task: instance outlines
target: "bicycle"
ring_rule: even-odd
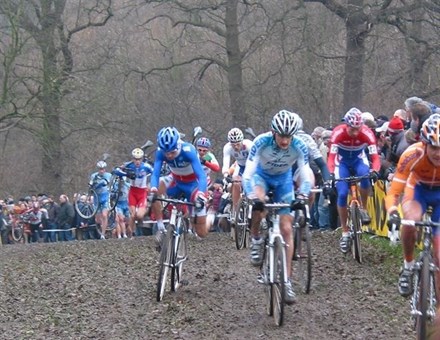
[[[160,263],[159,274],[157,283],[156,298],[158,302],[162,301],[168,279],[168,273],[171,269],[170,280],[171,291],[176,291],[183,282],[182,278],[183,272],[183,267],[184,263],[187,259],[187,235],[189,227],[189,219],[185,217],[181,207],[185,205],[188,206],[195,206],[194,203],[176,199],[162,198],[155,198],[155,199],[172,205],[171,213],[166,230],[166,234],[162,242],[160,256]]]
[[[422,249],[412,268],[413,274],[414,291],[411,297],[410,302],[411,311],[410,312],[411,316],[414,320],[414,327],[416,331],[418,339],[427,339],[427,325],[435,319],[437,302],[435,277],[436,273],[439,269],[435,263],[433,256],[432,241],[432,227],[440,227],[440,223],[431,221],[432,206],[428,208],[422,221],[406,220],[401,220],[400,224],[416,228],[423,233],[422,240]]]
[[[235,222],[233,223],[236,248],[239,250],[244,249],[249,242],[250,233],[249,229],[252,211],[252,201],[247,198],[242,191],[242,193],[237,205],[237,210],[235,213]]]
[[[310,217],[309,207],[306,202],[302,202],[293,206],[295,215],[293,228],[294,236],[294,250],[292,266],[294,269],[295,276],[298,278],[298,282],[304,293],[309,294],[310,292],[312,277],[312,252],[310,228],[310,223],[309,225]]]
[[[362,203],[360,200],[360,195],[358,186],[358,182],[364,179],[371,179],[370,174],[359,176],[350,176],[345,178],[335,179],[333,182],[344,181],[349,183],[350,193],[350,201],[348,205],[348,214],[347,225],[349,228],[350,237],[351,241],[351,246],[353,258],[359,263],[362,263],[362,253],[361,240],[363,231],[362,230],[362,221],[360,209],[362,209]]]
[[[269,316],[273,316],[277,326],[282,326],[284,317],[285,295],[285,284],[288,279],[287,270],[286,245],[280,231],[280,216],[277,211],[283,208],[291,208],[293,204],[279,203],[266,203],[265,208],[269,211],[265,219],[267,223],[267,230],[263,230],[265,235],[264,242],[263,260],[260,269],[259,282],[265,284],[266,311]]]

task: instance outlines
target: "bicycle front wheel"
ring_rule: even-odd
[[[99,197],[94,189],[90,189],[85,195],[78,194],[76,198],[74,206],[76,211],[78,215],[85,219],[92,218],[96,213],[98,208],[99,202]]]
[[[12,225],[11,230],[11,236],[14,242],[19,242],[23,239],[24,229],[23,223],[19,222],[18,222],[14,225]]]
[[[361,243],[362,225],[359,207],[353,205],[350,209],[350,224],[352,231],[352,253],[354,258],[358,263],[362,263],[362,254]]]
[[[115,175],[112,175],[112,176],[109,183],[109,204],[110,210],[115,210],[120,194],[121,191],[119,187],[120,183],[119,181],[119,177]]]
[[[292,266],[294,268],[293,275],[297,277],[298,282],[304,293],[309,294],[310,292],[312,277],[312,261],[311,238],[308,223],[303,227],[295,226],[294,243],[294,254]]]
[[[235,239],[236,247],[239,251],[244,248],[246,243],[246,238],[247,230],[249,226],[248,215],[248,201],[244,198],[240,198],[240,199],[237,205],[237,209],[235,219]]]
[[[419,273],[418,288],[418,295],[417,308],[418,312],[416,318],[416,327],[417,339],[426,339],[427,335],[428,311],[429,300],[430,276],[430,267],[429,260],[428,256],[424,256],[421,263],[421,268]]]
[[[280,238],[276,238],[274,245],[273,271],[274,275],[272,285],[271,283],[272,293],[273,317],[277,326],[282,326],[284,317],[285,295],[285,282],[286,278],[285,274],[286,262],[286,255],[284,246],[281,241]]]
[[[187,229],[185,225],[185,219],[181,219],[182,227],[185,228],[181,231],[179,236],[174,237],[175,241],[173,245],[174,247],[172,267],[171,276],[171,290],[175,292],[182,283],[182,279],[183,273],[184,263],[187,257],[187,243],[186,237],[187,233],[186,233],[185,229]]]
[[[173,245],[174,241],[173,230],[172,226],[168,226],[167,232],[164,238],[161,246],[159,275],[158,278],[156,294],[156,299],[158,302],[162,301],[164,295],[167,282],[168,278],[168,274],[171,264],[173,257]]]

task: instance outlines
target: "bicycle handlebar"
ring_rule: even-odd
[[[197,205],[195,203],[181,200],[177,199],[165,198],[163,198],[158,197],[153,200],[155,201],[160,201],[173,204],[180,204],[189,206],[193,206]]]
[[[402,225],[414,227],[427,227],[425,226],[432,227],[440,227],[440,222],[426,221],[418,221],[402,219],[400,224]]]
[[[368,173],[368,174],[360,176],[350,176],[342,178],[334,179],[331,181],[336,182],[342,181],[349,182],[356,182],[360,181],[364,179],[370,179],[372,178],[370,173]]]

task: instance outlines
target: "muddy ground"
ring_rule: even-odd
[[[285,321],[283,327],[276,327],[272,318],[265,314],[263,286],[256,281],[257,270],[249,265],[249,249],[236,250],[233,241],[224,234],[211,233],[202,241],[191,238],[185,274],[189,284],[180,288],[176,293],[167,292],[162,303],[156,302],[156,284],[158,269],[158,257],[152,237],[140,237],[133,240],[79,241],[51,244],[9,245],[0,248],[1,277],[0,286],[0,339],[283,339],[411,339],[416,337],[411,327],[408,301],[398,295],[396,285],[399,267],[388,263],[388,255],[369,243],[364,242],[364,264],[358,264],[351,257],[342,255],[338,249],[338,234],[334,232],[322,233],[313,231],[313,286],[309,295],[299,294],[297,304],[285,308]]]

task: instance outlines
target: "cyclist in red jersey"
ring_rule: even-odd
[[[335,127],[332,133],[330,141],[330,149],[328,157],[328,169],[334,179],[349,177],[350,175],[361,176],[368,174],[368,172],[373,171],[376,177],[380,167],[380,159],[377,152],[376,138],[373,131],[365,125],[363,123],[360,109],[352,108],[344,115],[344,123]],[[343,181],[338,181],[336,185],[337,191],[337,208],[340,219],[342,230],[342,237],[340,241],[340,248],[343,253],[347,253],[351,247],[350,242],[349,229],[347,225],[348,212],[347,211],[348,183]],[[363,208],[366,208],[371,184],[369,179],[361,180],[360,187],[360,191]],[[363,223],[370,223],[370,218],[365,209],[361,209]],[[370,169],[368,157],[365,152],[366,147],[372,162],[372,169]]]

